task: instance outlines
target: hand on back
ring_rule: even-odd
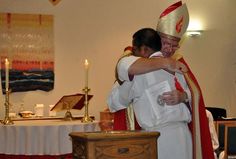
[[[166,70],[167,69],[170,71],[175,72],[184,73],[188,72],[188,68],[182,63],[171,58],[166,58],[167,62],[166,61],[167,65],[167,66]]]

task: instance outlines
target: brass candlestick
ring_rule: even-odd
[[[85,100],[84,104],[85,108],[85,112],[84,116],[81,120],[82,123],[86,123],[93,122],[93,119],[89,117],[88,110],[88,103],[89,105],[88,98],[88,92],[91,90],[87,87],[86,86],[83,90],[85,93]]]
[[[5,117],[3,121],[0,121],[5,125],[11,125],[15,123],[11,120],[11,119],[9,115],[9,106],[10,108],[9,96],[10,92],[7,88],[5,96],[5,101],[4,106],[5,104]]]

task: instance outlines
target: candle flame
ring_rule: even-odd
[[[86,58],[85,60],[85,66],[88,66],[89,64],[88,60]]]
[[[5,63],[9,63],[8,59],[6,57],[5,62]]]

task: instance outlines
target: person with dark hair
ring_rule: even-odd
[[[133,49],[130,45],[124,49],[124,52],[120,60],[125,57],[131,58],[134,62],[135,64],[130,65],[129,68],[129,75],[130,79],[132,79],[134,75],[142,74],[145,73],[150,72],[155,70],[164,69],[174,72],[178,72],[180,73],[187,72],[187,67],[180,62],[175,60],[170,57],[162,58],[142,58],[133,55]],[[116,81],[113,87],[113,91],[111,92],[110,99],[108,99],[108,105],[119,105],[122,107],[114,113],[114,119],[113,130],[139,130],[141,129],[137,122],[133,113],[132,105],[131,107],[130,105],[127,109],[120,104],[118,98],[117,99],[115,93],[116,92],[116,88],[120,86],[121,84],[125,89],[127,86],[127,91],[129,91],[130,84],[128,83],[122,83],[125,81],[121,81],[118,76],[117,67],[115,73]]]
[[[160,51],[161,49],[161,39],[157,32],[153,29],[149,28],[144,28],[142,29],[141,29],[135,33],[134,32],[133,38],[133,42],[132,40],[133,46],[133,55],[135,56],[139,56],[147,58],[154,52]],[[136,55],[136,53],[145,53],[141,55],[139,54]]]
[[[171,89],[175,88],[175,83],[173,79],[174,76],[180,80],[180,82],[186,91],[189,91],[186,83],[182,74],[179,74],[161,69],[151,72],[130,77],[129,78],[133,82],[124,82],[119,89],[119,100],[124,107],[132,104],[137,120],[142,129],[149,131],[159,131],[161,135],[158,140],[158,155],[160,159],[172,158],[169,152],[170,150],[177,159],[188,159],[192,157],[192,145],[191,134],[187,123],[191,122],[191,115],[187,106],[183,103],[187,96],[186,92],[180,92],[176,90],[171,91]],[[132,51],[134,56],[148,58],[163,58],[172,56],[172,51],[166,51],[164,55],[160,50],[166,48],[162,46],[161,38],[154,29],[144,28],[134,33],[132,42],[133,46],[133,50]],[[120,109],[117,105],[108,104],[111,111],[116,111],[117,108]],[[170,100],[163,97],[167,96],[171,96],[173,93],[178,100]],[[125,62],[123,58],[118,64],[118,71]],[[178,145],[181,141],[184,144]],[[167,92],[170,94],[162,95]]]

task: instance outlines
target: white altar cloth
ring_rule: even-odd
[[[79,120],[72,121],[52,120],[31,120],[27,121],[14,121],[14,125],[0,125],[0,154],[26,155],[56,155],[67,154],[72,153],[72,143],[68,133],[75,132],[85,132],[98,131],[100,130],[99,126],[98,121],[94,121],[91,123],[83,123]]]

